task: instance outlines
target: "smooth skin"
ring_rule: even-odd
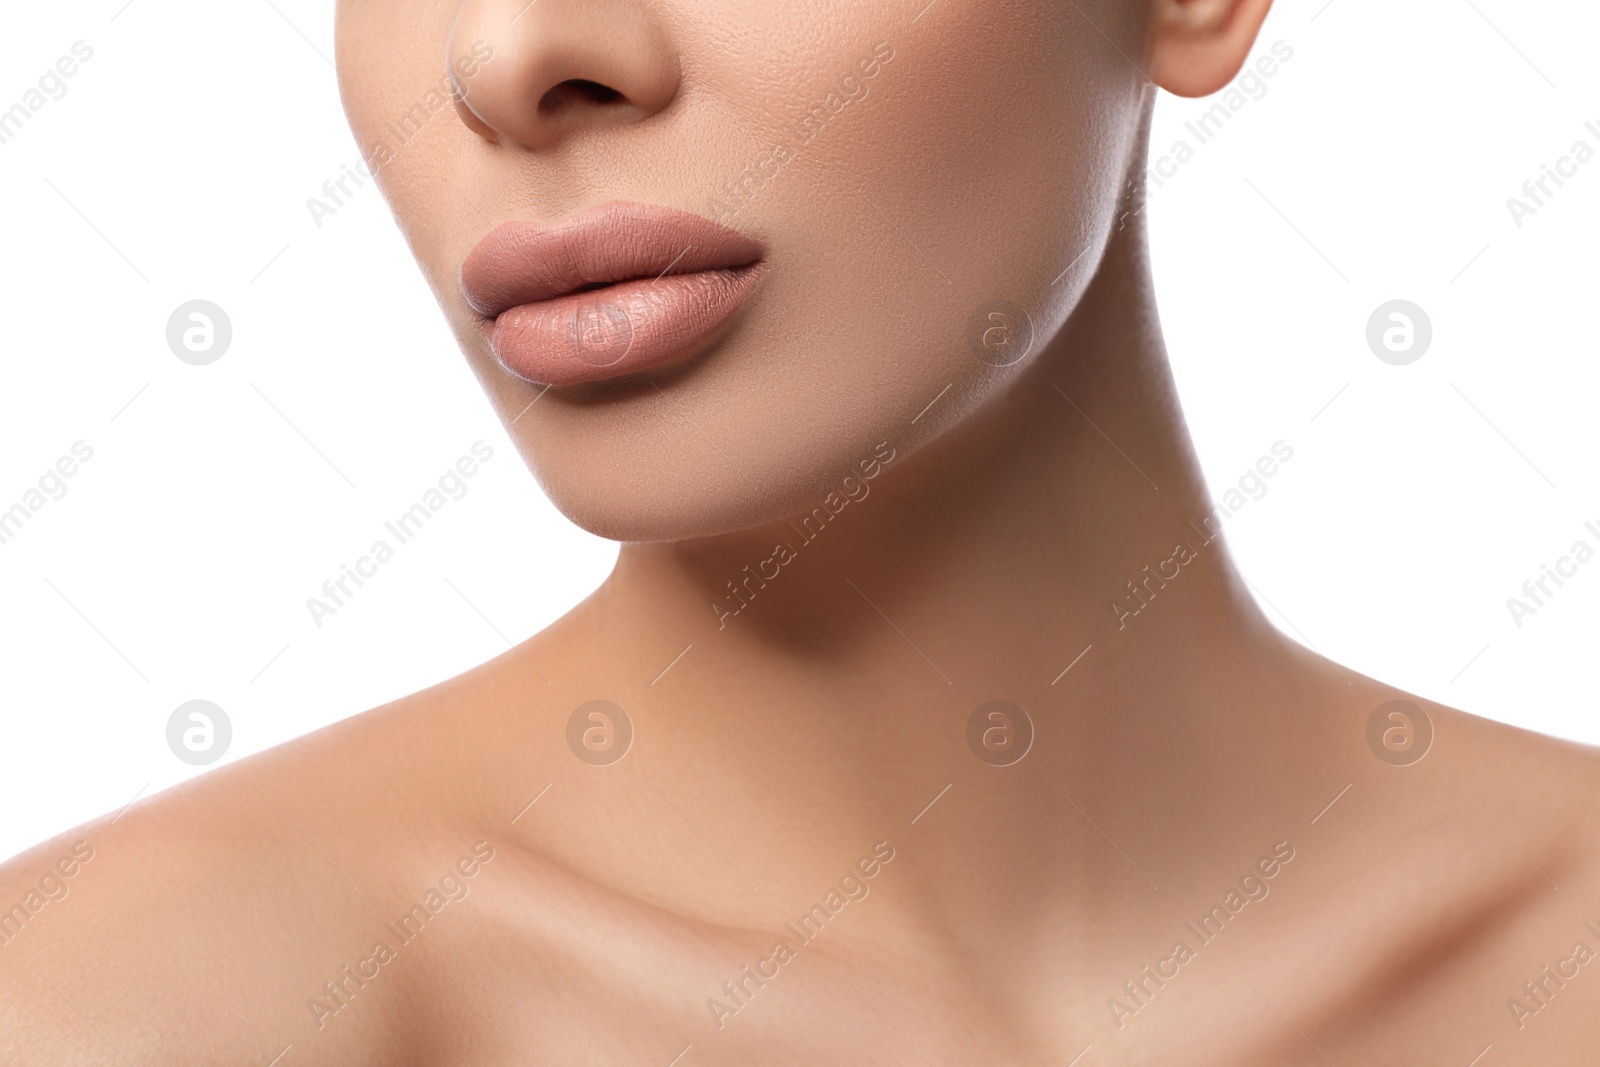
[[[27,852],[0,868],[0,907],[50,890],[0,951],[0,1062],[24,1064],[797,1064],[1574,1065],[1592,1062],[1600,1031],[1596,753],[1412,698],[1308,652],[1266,622],[1220,541],[1196,536],[1211,509],[1165,363],[1140,212],[1125,210],[1125,182],[1141,174],[1153,86],[1192,96],[1220,90],[1254,54],[1267,0],[383,0],[343,0],[337,38],[346,111],[364,149],[455,66],[465,102],[439,111],[377,168],[379,180],[472,365],[547,493],[577,523],[625,542],[612,577],[559,623],[464,676],[194,780]],[[671,365],[628,380],[544,391],[499,367],[456,284],[462,258],[495,221],[559,218],[617,198],[730,216],[769,247],[768,273],[729,327]],[[731,616],[725,594],[863,461],[888,454],[867,487]],[[884,41],[894,53],[773,177],[735,204],[727,189]],[[999,369],[973,357],[967,324],[996,298],[1026,308],[1038,341],[1025,360]],[[1024,757],[1005,768],[978,759],[966,738],[974,709],[999,698],[1026,708],[1036,732]],[[568,747],[573,710],[600,698],[626,709],[634,739],[621,761],[596,767]],[[1420,705],[1434,734],[1425,758],[1404,766],[1381,760],[1367,738],[1373,711],[1394,698]],[[1112,607],[1182,542],[1195,554],[1128,619]],[[821,903],[827,924],[808,942],[785,927]],[[1209,942],[1189,929],[1217,904],[1227,919]],[[426,924],[407,942],[390,925],[416,905]],[[478,44],[493,52],[469,77],[456,63]]]

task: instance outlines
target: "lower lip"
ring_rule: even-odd
[[[759,278],[761,263],[744,267],[633,280],[508,309],[497,317],[488,337],[492,348],[505,368],[529,381],[557,386],[611,379],[659,366],[693,349],[728,320],[741,306]]]

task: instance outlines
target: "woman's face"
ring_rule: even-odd
[[[1134,150],[1145,83],[1136,70],[1143,12],[1120,0],[342,0],[337,47],[345,104],[356,138],[469,359],[529,464],[557,506],[585,529],[620,540],[680,539],[728,532],[808,509],[887,442],[899,457],[972,416],[1037,357],[1079,298],[1112,225]],[[480,295],[539,263],[516,258],[539,243],[512,229],[476,258],[498,268],[469,304],[462,268],[482,239],[507,222],[553,223],[614,202],[670,207],[722,223],[752,241],[756,266],[698,276],[704,288],[660,286],[667,303],[710,299],[718,314],[679,313],[663,332],[635,289],[570,298],[553,313],[507,311],[491,344],[498,304]],[[595,370],[568,373],[522,351],[597,336]],[[641,367],[622,353],[656,353]]]

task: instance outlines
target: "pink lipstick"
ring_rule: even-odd
[[[758,241],[699,216],[660,206],[614,202],[553,224],[514,220],[495,227],[466,257],[460,275],[466,303],[493,325],[487,330],[491,347],[505,368],[528,380],[557,386],[615,378],[662,364],[693,348],[729,319],[749,295],[761,273],[764,250]]]

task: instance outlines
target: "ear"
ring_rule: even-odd
[[[1272,0],[1152,0],[1154,9],[1149,33],[1147,74],[1157,85],[1178,96],[1197,97],[1214,93],[1228,84],[1239,72],[1266,16]]]

